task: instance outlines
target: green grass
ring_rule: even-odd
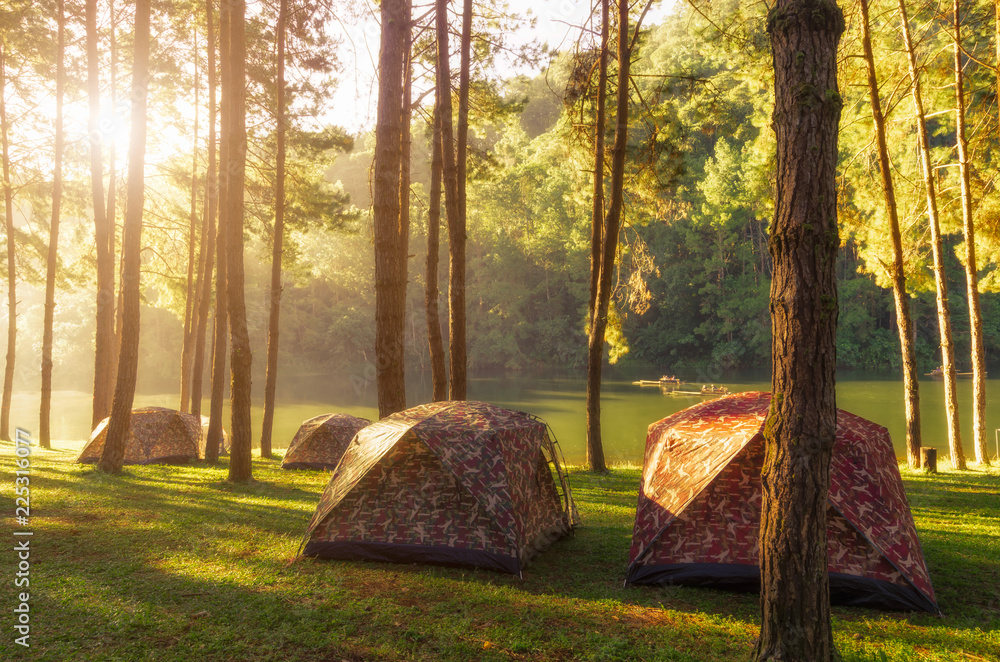
[[[527,569],[523,580],[494,573],[430,567],[302,560],[292,562],[306,525],[326,481],[324,472],[281,472],[276,461],[255,460],[253,486],[227,485],[226,466],[133,467],[114,478],[72,463],[79,445],[37,452],[31,457],[31,649],[14,645],[13,623],[15,552],[0,552],[1,660],[257,660],[331,662],[442,660],[748,660],[758,628],[757,596],[681,588],[623,588],[639,478],[638,467],[619,468],[600,478],[575,469],[570,477],[583,521],[575,536],[558,543]],[[834,608],[836,645],[845,661],[1000,660],[1000,469],[929,475],[904,472],[904,480],[944,617]],[[10,444],[0,444],[0,488],[7,511],[3,549],[12,550],[14,455]]]

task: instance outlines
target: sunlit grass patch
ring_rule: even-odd
[[[9,636],[0,640],[0,659],[53,660],[264,660],[316,662],[338,660],[728,660],[749,658],[758,628],[757,596],[679,587],[623,588],[640,475],[639,466],[616,467],[601,477],[571,466],[570,477],[583,523],[576,533],[537,558],[520,579],[488,572],[447,568],[301,560],[291,563],[329,473],[280,470],[277,460],[255,460],[252,485],[227,484],[227,465],[128,467],[121,476],[108,476],[72,463],[76,453],[59,449],[32,455],[31,649],[16,647]],[[1000,660],[1000,531],[1000,468],[928,475],[902,471],[944,617],[834,608],[835,638],[845,661],[907,660]],[[0,445],[0,490],[13,508],[12,446]]]

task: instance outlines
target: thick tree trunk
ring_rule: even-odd
[[[197,165],[198,161],[199,97],[200,83],[198,73],[197,27],[193,31],[193,57],[194,69],[193,76],[194,98],[194,115],[192,143],[192,162],[190,204],[190,220],[188,242],[188,267],[186,285],[184,329],[182,339],[180,400],[180,412],[190,412],[190,397],[191,375],[195,324],[194,317],[195,312],[196,284],[195,260],[198,229],[197,204]]]
[[[89,114],[88,118],[91,182],[96,245],[97,277],[95,349],[95,369],[92,412],[92,428],[96,426],[108,413],[110,406],[112,378],[109,373],[113,363],[115,298],[114,275],[114,255],[112,249],[113,222],[106,215],[103,179],[102,154],[102,135],[99,127],[100,113],[100,92],[97,18],[97,0],[86,0],[85,12]]]
[[[201,416],[206,331],[211,303],[211,285],[214,266],[216,227],[215,227],[218,204],[218,180],[216,166],[216,83],[214,13],[213,0],[206,0],[207,48],[207,60],[209,107],[208,159],[206,177],[206,197],[204,209],[205,218],[202,245],[201,285],[199,289],[197,321],[192,373],[191,400],[191,413]]]
[[[373,188],[376,299],[376,328],[375,351],[379,413],[381,417],[405,409],[405,346],[406,240],[408,229],[400,226],[401,145],[403,113],[403,78],[406,59],[406,35],[410,28],[410,0],[383,0],[381,7],[382,26],[379,65],[379,89]]]
[[[898,0],[901,19],[901,30],[908,61],[912,97],[915,111],[922,173],[926,192],[929,225],[931,234],[932,258],[936,288],[936,302],[940,339],[949,448],[962,448],[957,399],[956,372],[950,317],[947,279],[944,267],[944,252],[938,213],[934,176],[930,155],[930,142],[926,127],[919,73],[910,31],[905,0]]]
[[[434,402],[447,400],[447,375],[442,337],[439,308],[438,272],[439,268],[439,242],[440,230],[443,162],[442,155],[440,114],[438,110],[439,102],[437,102],[433,115],[432,141],[431,184],[428,211],[427,249],[425,287],[425,304]]]
[[[837,300],[835,263],[839,243],[836,210],[836,174],[838,125],[842,104],[836,80],[836,48],[845,25],[842,13],[832,0],[779,0],[768,16],[775,77],[775,105],[773,120],[777,146],[776,206],[769,244],[774,265],[770,299],[772,326],[772,398],[765,429],[766,457],[763,469],[760,535],[761,631],[755,653],[756,660],[806,660],[824,662],[835,658],[831,625],[826,538],[826,519],[830,462],[836,434],[837,413],[835,391]]]
[[[960,0],[953,0],[954,54],[954,64],[956,99],[956,124],[957,146],[960,174],[963,229],[965,244],[965,269],[968,301],[973,379],[973,424],[974,446],[977,462],[989,464],[989,456],[986,444],[985,401],[985,355],[982,326],[982,318],[979,297],[975,233],[971,196],[970,174],[965,123],[964,77],[962,68]],[[966,465],[963,448],[959,445],[950,449],[953,468],[964,470]]]
[[[265,396],[260,447],[261,457],[272,457],[271,443],[277,380],[280,301],[282,292],[281,263],[284,219],[285,149],[286,126],[285,99],[285,47],[287,12],[287,0],[280,0],[277,27],[277,98],[275,215],[273,238],[270,292],[270,303],[265,382]]]
[[[106,441],[98,467],[102,472],[119,473],[122,467],[134,395],[138,363],[140,310],[140,259],[144,196],[144,168],[146,133],[146,103],[149,81],[148,70],[150,43],[150,0],[137,0],[135,17],[133,81],[126,210],[122,247],[123,259],[122,287],[123,311],[122,342],[115,389]]]
[[[881,106],[870,34],[868,0],[861,0],[863,44],[868,76],[869,94],[875,128],[879,165],[892,245],[893,260],[889,269],[894,297],[903,366],[905,411],[906,415],[906,444],[908,464],[911,469],[920,468],[921,437],[918,376],[912,324],[906,286],[900,229],[885,130],[885,121]]]
[[[210,464],[216,464],[223,441],[223,410],[225,385],[227,380],[228,304],[227,287],[228,265],[227,260],[229,209],[227,202],[230,178],[226,168],[229,161],[230,140],[228,136],[229,128],[228,115],[230,111],[231,101],[225,91],[230,77],[229,67],[230,35],[228,23],[231,12],[229,1],[221,4],[219,34],[221,80],[223,91],[220,97],[220,132],[218,190],[218,220],[216,248],[216,302],[214,316],[213,353],[211,382],[210,419],[206,437],[205,460]]]
[[[8,333],[3,392],[0,404],[0,439],[10,441],[10,412],[16,351],[16,262],[13,217],[13,195],[10,171],[9,144],[9,129],[5,97],[7,87],[6,68],[6,51],[0,41],[0,142],[2,146],[4,203],[5,201],[5,228],[7,252],[8,292]]]
[[[228,92],[224,80],[223,93],[230,101],[229,113],[223,118],[230,126],[228,133],[230,144],[226,169],[229,185],[225,203],[227,207],[227,303],[230,331],[231,413],[229,481],[243,483],[252,479],[251,376],[252,355],[247,325],[244,289],[243,241],[244,221],[244,185],[246,158],[245,97],[245,72],[246,58],[244,14],[245,0],[230,0],[231,14],[228,29],[230,36],[230,71]]]
[[[51,448],[50,416],[51,408],[53,362],[52,358],[55,302],[55,279],[58,261],[58,240],[61,206],[62,178],[62,154],[64,145],[63,112],[65,77],[65,23],[64,0],[57,0],[57,60],[56,83],[56,119],[54,144],[52,210],[47,258],[41,373],[39,443],[42,448]]]
[[[605,250],[604,241],[604,178],[607,78],[608,47],[610,24],[610,0],[601,0],[601,47],[599,56],[598,88],[594,136],[594,181],[592,207],[591,242],[591,262],[588,337],[587,408],[587,464],[597,471],[606,471],[601,430],[601,405],[600,401],[603,357],[603,331],[599,348],[594,346],[594,336],[597,329],[598,307],[598,296],[602,259]]]

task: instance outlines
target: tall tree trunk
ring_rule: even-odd
[[[182,343],[180,399],[180,412],[190,412],[190,393],[193,348],[195,324],[194,320],[195,308],[196,286],[195,280],[196,248],[198,231],[197,200],[198,187],[197,182],[199,111],[199,95],[200,83],[198,73],[197,22],[193,30],[193,56],[194,70],[193,74],[194,92],[194,120],[192,142],[192,162],[190,204],[190,218],[188,242],[188,265],[185,302],[185,313]]]
[[[871,41],[868,8],[868,0],[861,0],[862,24],[864,55],[867,67],[870,100],[875,128],[880,172],[887,214],[889,220],[893,259],[889,269],[894,297],[903,366],[905,411],[906,415],[906,444],[908,464],[911,469],[920,468],[920,457],[921,437],[918,376],[909,300],[906,290],[902,244],[885,130],[885,121],[881,106]]]
[[[58,0],[57,7],[56,117],[54,146],[52,208],[47,259],[41,371],[39,443],[42,448],[51,448],[50,416],[51,408],[53,362],[52,358],[55,299],[55,279],[58,261],[58,240],[61,206],[62,174],[62,155],[64,144],[63,109],[65,78],[65,24],[64,1]]]
[[[122,343],[114,396],[104,449],[97,467],[103,472],[118,473],[122,468],[134,395],[138,362],[140,311],[140,261],[144,195],[144,169],[147,113],[146,108],[149,81],[148,70],[150,43],[150,0],[137,0],[135,13],[133,83],[126,208],[122,247],[123,259],[122,285],[123,309]]]
[[[468,128],[471,52],[472,0],[463,0],[463,20],[460,47],[460,61],[456,150],[456,172],[457,214],[453,220],[449,215],[449,326],[450,400],[465,400],[467,396],[466,247],[467,236],[466,197]]]
[[[438,300],[439,296],[438,281],[442,183],[442,166],[441,125],[438,100],[433,115],[432,140],[431,183],[428,212],[427,250],[425,286],[425,304],[434,401],[443,401],[447,399],[447,379]],[[436,88],[437,95],[440,88]]]
[[[761,631],[755,653],[756,660],[806,660],[822,662],[836,658],[831,628],[826,529],[829,465],[836,434],[837,413],[835,391],[837,300],[835,263],[839,245],[836,202],[836,175],[838,124],[842,105],[836,78],[836,48],[845,25],[842,13],[832,0],[779,0],[768,16],[775,80],[775,105],[773,118],[777,147],[776,206],[769,244],[774,266],[770,298],[772,326],[772,397],[765,429],[766,457],[763,469],[760,535]]]
[[[226,170],[229,186],[225,203],[228,209],[227,228],[227,299],[230,331],[231,407],[231,438],[229,480],[233,482],[245,482],[252,479],[251,376],[252,355],[247,325],[244,289],[243,241],[244,221],[244,185],[246,158],[245,95],[245,67],[246,63],[245,28],[245,0],[231,0],[229,57],[231,61],[228,92],[224,78],[223,93],[230,101],[229,111],[224,119],[230,126],[228,133],[230,145]]]
[[[410,28],[410,0],[383,0],[381,7],[382,29],[379,62],[379,86],[373,190],[376,297],[376,367],[379,413],[381,417],[406,408],[404,375],[405,347],[406,239],[408,229],[400,226],[401,145],[403,113],[403,78],[406,59],[406,35]]]
[[[911,84],[910,88],[916,117],[921,166],[927,200],[928,218],[931,235],[932,257],[936,288],[936,303],[940,340],[949,448],[962,448],[957,399],[956,371],[950,317],[950,306],[948,300],[948,287],[944,264],[944,253],[938,213],[934,176],[930,153],[930,142],[926,127],[919,73],[910,31],[905,0],[899,0],[902,35],[907,56]]]
[[[970,186],[970,166],[968,157],[965,124],[964,77],[962,66],[960,0],[953,0],[954,63],[956,101],[956,124],[957,146],[960,173],[963,232],[965,243],[965,267],[969,313],[973,383],[973,425],[974,445],[977,461],[983,463],[990,463],[986,444],[985,407],[985,354],[983,341],[982,320],[979,298],[975,235]],[[963,448],[959,445],[950,449],[952,466],[963,471],[966,467]]]
[[[457,163],[455,155],[455,140],[453,128],[452,97],[447,0],[436,0],[436,112],[439,118],[445,212],[449,234],[449,357],[450,380],[449,393],[450,399],[465,399],[466,389],[463,370],[461,385],[455,385],[459,365],[464,369],[466,361],[464,313],[465,309],[464,294],[464,230],[461,226]],[[462,324],[456,324],[456,315],[462,315]],[[456,280],[461,282],[460,288]]]
[[[228,276],[227,250],[228,242],[229,207],[227,203],[231,178],[226,169],[229,162],[230,139],[228,134],[230,129],[228,117],[232,101],[226,93],[230,71],[230,33],[228,24],[231,13],[231,3],[224,2],[220,5],[219,46],[219,55],[222,90],[220,97],[220,129],[218,188],[218,220],[216,248],[216,301],[214,315],[213,353],[211,382],[210,419],[206,437],[205,460],[210,464],[216,464],[223,441],[223,410],[225,385],[227,380],[228,296],[227,284]]]
[[[2,145],[4,201],[5,205],[5,228],[7,252],[8,287],[8,333],[3,392],[0,404],[0,439],[9,441],[10,412],[16,352],[16,261],[13,216],[13,195],[10,171],[9,144],[9,127],[6,109],[5,93],[7,89],[6,62],[7,52],[0,40],[0,141]]]
[[[408,259],[408,246],[410,218],[411,156],[412,90],[413,71],[412,66],[412,49],[413,33],[412,28],[406,30],[404,48],[404,61],[400,134],[400,173],[399,196],[399,217],[398,226],[400,235],[397,239],[401,244],[398,248],[405,268],[399,276],[405,284],[407,276],[406,260]],[[411,24],[412,1],[407,10],[407,23]],[[401,297],[405,309],[405,286]]]
[[[111,399],[115,389],[120,355],[122,326],[123,322],[122,295],[120,288],[116,288],[116,243],[117,195],[116,140],[112,131],[109,142],[109,178],[105,219],[107,224],[108,292],[106,305],[110,307],[108,339],[110,346],[110,368],[105,368],[105,391],[107,395],[104,412],[95,424],[110,414]],[[117,115],[117,55],[116,20],[114,0],[110,0],[109,5],[110,19],[109,30],[110,90],[111,104]],[[117,278],[120,284],[124,258],[118,261]]]
[[[619,235],[623,213],[624,171],[628,134],[628,87],[631,49],[629,43],[628,14],[628,1],[619,0],[618,69],[619,84],[617,92],[615,141],[612,148],[611,167],[610,202],[604,221],[602,251],[595,312],[592,319],[588,350],[588,463],[592,471],[603,473],[607,471],[603,450],[598,433],[594,445],[589,433],[591,428],[589,418],[591,402],[596,402],[599,409],[600,391],[600,366],[602,361],[612,288],[612,279],[617,253]],[[596,363],[598,372],[595,380],[592,371]],[[599,411],[596,424],[599,430]]]
[[[603,330],[599,349],[594,346],[594,336],[597,329],[598,305],[598,293],[602,260],[604,252],[604,190],[605,146],[608,46],[610,26],[610,0],[601,0],[601,46],[599,57],[598,92],[595,123],[594,172],[591,235],[591,266],[588,337],[587,408],[587,464],[596,471],[606,471],[601,432],[601,412],[600,401],[603,355]]]
[[[266,367],[265,396],[260,447],[261,457],[272,457],[271,443],[277,379],[280,301],[282,292],[281,269],[285,201],[284,196],[286,147],[285,74],[285,48],[287,12],[287,0],[280,0],[277,24],[277,98],[275,216],[273,236],[272,264],[270,290],[270,303]]]
[[[112,378],[109,374],[113,363],[115,298],[114,255],[109,251],[111,244],[109,237],[113,234],[113,221],[108,221],[105,206],[102,159],[102,135],[99,127],[100,115],[100,94],[97,13],[97,0],[86,0],[85,8],[89,114],[88,119],[88,132],[90,140],[90,169],[96,246],[97,278],[95,349],[95,369],[92,414],[92,428],[109,414]]]
[[[211,285],[214,268],[214,258],[216,229],[215,225],[218,203],[218,180],[216,166],[216,83],[214,13],[213,0],[205,0],[207,34],[207,60],[209,107],[208,159],[206,177],[206,198],[204,208],[205,217],[202,244],[203,255],[201,285],[198,296],[198,309],[192,375],[191,397],[192,401],[191,412],[197,416],[201,415],[204,368],[205,340],[211,301]]]

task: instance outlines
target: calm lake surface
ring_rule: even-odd
[[[469,381],[469,398],[533,413],[550,423],[570,464],[585,461],[585,377],[583,372],[526,371],[474,376]],[[648,424],[707,399],[697,395],[664,395],[659,388],[633,385],[634,380],[659,378],[650,372],[608,370],[603,388],[602,407],[605,453],[610,463],[641,463]],[[363,374],[351,375],[339,374],[279,375],[278,407],[273,438],[275,448],[286,448],[302,420],[325,413],[340,412],[373,419],[377,417],[375,383]],[[841,371],[837,378],[838,407],[888,427],[899,458],[905,456],[905,420],[901,379],[893,375]],[[90,434],[91,393],[79,391],[56,391],[53,395],[52,423],[53,439],[84,441]],[[923,445],[938,447],[939,461],[948,456],[943,399],[943,383],[926,378],[920,382]],[[726,385],[731,392],[770,390],[767,372],[719,372],[712,374],[677,374],[691,383],[682,388],[695,388],[703,381]],[[12,405],[12,426],[38,431],[38,393],[15,393]],[[973,460],[971,417],[972,381],[958,382],[962,435],[967,460]],[[991,457],[997,453],[995,430],[1000,428],[1000,378],[987,382],[987,422]],[[431,392],[429,374],[416,374],[408,377],[408,401],[415,405],[429,400]],[[178,397],[175,392],[137,393],[135,407],[152,405],[177,407]],[[253,425],[255,437],[259,437],[262,401],[255,397]],[[262,390],[263,378],[253,384]]]

